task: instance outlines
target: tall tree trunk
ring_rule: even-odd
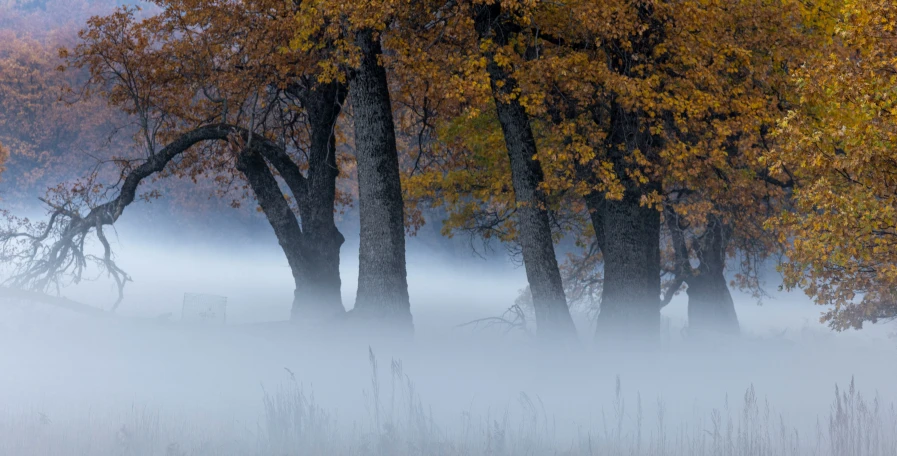
[[[403,204],[394,124],[386,71],[379,61],[382,51],[379,38],[371,29],[357,32],[355,41],[361,52],[361,62],[355,73],[350,89],[350,98],[353,105],[358,176],[360,224],[359,281],[354,313],[365,318],[376,318],[401,331],[411,332],[413,328],[407,284]]]
[[[542,169],[535,157],[537,150],[528,115],[518,99],[512,95],[517,87],[516,81],[495,61],[493,52],[486,52],[487,66],[499,121],[502,128],[511,165],[512,181],[517,207],[518,241],[522,248],[524,264],[533,299],[538,335],[551,338],[575,336],[575,328],[568,308],[554,248],[545,196],[539,187],[543,179]],[[475,26],[481,41],[491,40],[499,46],[507,44],[509,30],[499,4],[476,6]]]
[[[341,298],[341,282],[339,273],[340,251],[344,238],[335,225],[334,212],[336,179],[339,173],[336,162],[334,130],[347,90],[343,84],[335,82],[327,84],[294,84],[286,90],[300,100],[302,108],[306,110],[311,133],[308,161],[308,175],[304,177],[296,162],[280,148],[257,147],[244,153],[238,161],[238,168],[247,178],[289,262],[295,283],[294,298],[291,313],[291,320],[316,319],[337,316],[345,313]],[[274,167],[287,184],[299,208],[300,223],[290,211],[289,217],[281,212],[289,207],[267,164]]]
[[[308,165],[307,190],[300,204],[302,210],[300,214],[303,233],[303,249],[312,266],[307,272],[306,280],[297,286],[292,311],[292,318],[296,319],[308,315],[338,315],[344,312],[341,296],[340,261],[340,249],[345,239],[335,225],[335,210],[336,180],[339,174],[336,158],[335,126],[347,93],[346,86],[337,82],[322,85],[315,85],[311,89],[300,92],[300,99],[308,115],[311,131],[311,138]]]
[[[659,343],[660,318],[660,213],[656,209],[640,205],[641,192],[627,190],[621,200],[607,200],[602,204],[600,221],[603,225],[603,238],[604,277],[601,306],[596,327],[598,340],[612,348],[624,348],[645,345],[650,347]],[[618,343],[623,346],[612,346]]]
[[[711,333],[738,334],[740,330],[739,324],[732,297],[728,287],[728,283],[721,271],[713,271],[712,273],[699,275],[687,280],[688,286],[687,291],[688,299],[688,317],[689,333],[695,335]]]
[[[594,110],[592,115],[599,125],[607,129],[604,150],[624,188],[622,200],[607,199],[604,203],[600,222],[603,226],[605,271],[601,307],[596,327],[598,340],[608,348],[619,349],[657,347],[660,340],[660,212],[653,208],[641,205],[642,197],[660,190],[660,183],[655,181],[641,182],[630,175],[640,168],[634,156],[637,152],[649,160],[660,160],[656,153],[663,144],[663,138],[651,133],[650,117],[643,110],[621,103],[613,94],[607,106]],[[645,27],[639,34],[628,37],[625,45],[609,43],[607,62],[610,70],[626,78],[641,79],[646,76],[634,62],[645,62],[655,58],[655,49],[664,38],[664,19],[656,15],[651,2],[640,2],[635,5],[639,20]]]
[[[705,232],[696,242],[696,253],[701,265],[686,280],[687,285],[689,333],[693,335],[712,333],[735,334],[739,333],[739,324],[733,301],[724,272],[726,260],[726,248],[729,236],[729,229],[718,220],[711,220]]]
[[[659,141],[649,133],[643,122],[644,113],[628,110],[615,101],[610,104],[610,128],[605,147],[624,188],[622,200],[605,199],[598,212],[601,217],[592,217],[602,225],[595,230],[603,236],[604,278],[601,307],[596,326],[597,336],[602,344],[615,349],[652,347],[659,345],[661,304],[660,297],[660,233],[661,213],[656,209],[642,204],[642,197],[660,188],[656,183],[642,184],[629,177],[632,165],[630,156],[637,149],[647,154]]]

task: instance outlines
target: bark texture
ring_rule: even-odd
[[[517,86],[516,81],[494,60],[494,53],[486,52],[487,65],[491,86],[511,165],[512,181],[517,207],[518,241],[521,245],[525,269],[533,299],[538,335],[551,338],[562,337],[566,338],[575,335],[575,329],[566,300],[554,248],[545,196],[539,187],[544,178],[541,165],[535,158],[537,150],[528,115],[518,99],[510,96]],[[491,40],[498,45],[507,45],[510,31],[507,18],[503,16],[500,5],[480,5],[475,8],[475,26],[481,41]]]
[[[335,126],[341,111],[342,105],[347,95],[347,88],[338,82],[323,85],[318,85],[309,90],[299,91],[298,96],[307,112],[311,129],[311,138],[305,196],[299,199],[301,223],[304,236],[302,245],[303,251],[312,267],[307,272],[302,282],[297,284],[292,311],[293,318],[299,318],[303,315],[315,314],[333,315],[345,312],[341,298],[340,259],[340,250],[345,239],[335,225],[335,212],[336,180],[339,174],[336,158]]]
[[[382,51],[379,38],[371,29],[357,32],[355,41],[361,52],[361,63],[355,72],[349,95],[353,106],[359,191],[360,237],[358,293],[353,313],[365,319],[375,319],[400,332],[412,332],[413,326],[407,284],[404,224],[404,212],[392,109],[386,71],[379,61]]]
[[[291,320],[316,319],[337,316],[345,313],[341,298],[340,260],[339,255],[344,238],[335,225],[334,210],[336,181],[339,171],[337,167],[334,130],[347,90],[342,84],[336,82],[327,84],[295,84],[287,90],[298,99],[302,108],[306,110],[311,134],[309,149],[307,175],[303,175],[299,165],[281,148],[250,141],[250,147],[238,158],[237,167],[247,179],[288,260],[295,283],[294,298],[291,313]],[[269,165],[284,179],[299,207],[299,221],[295,216],[277,183]]]
[[[606,107],[598,107],[593,114],[597,122],[608,130],[604,148],[624,189],[622,200],[606,199],[600,214],[604,244],[605,276],[601,307],[596,327],[599,342],[609,349],[652,348],[660,345],[660,233],[661,213],[657,209],[641,205],[643,197],[662,190],[659,181],[647,172],[648,182],[640,182],[630,176],[641,167],[634,160],[636,150],[650,161],[661,159],[656,153],[663,146],[663,139],[651,132],[650,116],[637,107],[628,106],[612,96]],[[639,20],[647,26],[642,32],[628,39],[629,46],[609,46],[608,64],[611,70],[622,76],[635,79],[644,77],[636,63],[659,57],[654,55],[657,45],[662,42],[665,25],[655,14],[649,2],[637,6]]]
[[[635,149],[648,153],[659,145],[659,139],[650,135],[643,121],[644,113],[626,109],[614,101],[609,104],[608,123],[609,132],[604,145],[608,159],[612,162],[624,188],[622,199],[610,199],[595,191],[585,197],[604,260],[604,279],[600,312],[596,324],[596,336],[604,348],[614,350],[651,347],[659,344],[660,322],[660,233],[661,213],[654,208],[642,204],[642,197],[659,189],[659,185],[651,182],[643,184],[628,177],[632,169],[631,157]]]
[[[598,339],[608,349],[622,349],[644,345],[651,346],[659,343],[660,316],[660,212],[653,208],[640,205],[641,192],[629,190],[625,192],[622,200],[606,200],[600,207],[600,223],[603,228],[604,279],[601,306],[596,327]]]

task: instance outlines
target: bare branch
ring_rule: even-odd
[[[476,329],[483,325],[481,329],[486,329],[498,326],[504,328],[504,332],[508,333],[514,330],[521,330],[527,334],[532,335],[528,328],[525,313],[519,305],[515,304],[510,307],[500,317],[488,317],[475,320],[455,326],[459,328],[471,326]]]
[[[59,288],[61,281],[68,276],[75,284],[81,280],[89,262],[94,263],[114,279],[118,288],[118,298],[114,305],[113,310],[122,302],[124,288],[130,277],[114,261],[110,245],[102,227],[114,224],[136,197],[138,188],[142,181],[154,174],[162,172],[171,161],[194,145],[204,141],[224,141],[236,137],[245,137],[247,132],[241,128],[223,124],[215,124],[196,128],[185,133],[139,165],[129,170],[122,182],[116,197],[94,207],[90,198],[91,188],[77,185],[73,190],[62,189],[58,195],[59,200],[42,199],[49,208],[49,220],[45,223],[34,224],[27,220],[20,220],[7,214],[7,228],[0,231],[0,259],[14,267],[13,275],[4,282],[9,286],[36,291],[45,292],[51,287]],[[102,257],[86,254],[85,249],[92,232],[103,247]]]

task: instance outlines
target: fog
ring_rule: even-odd
[[[892,402],[897,368],[891,325],[875,325],[861,331],[833,333],[817,321],[820,310],[799,293],[777,293],[774,273],[767,278],[772,295],[760,307],[752,297],[735,293],[743,334],[738,340],[688,341],[680,335],[687,314],[682,296],[665,309],[664,349],[652,354],[619,353],[594,347],[588,320],[579,317],[581,345],[559,349],[542,348],[522,333],[457,326],[475,319],[499,315],[512,304],[525,284],[524,270],[500,254],[484,259],[471,254],[449,255],[414,237],[409,240],[408,275],[415,325],[414,342],[381,341],[358,336],[348,328],[302,327],[286,323],[292,298],[292,277],[272,233],[256,228],[243,232],[229,225],[148,231],[142,217],[125,218],[117,230],[116,250],[120,265],[134,277],[116,317],[102,318],[80,315],[45,304],[3,301],[0,319],[0,453],[5,454],[551,454],[688,454],[698,440],[714,441],[714,409],[723,414],[718,426],[737,438],[750,421],[744,395],[752,386],[758,399],[756,432],[778,443],[730,454],[838,454],[830,425],[835,386],[846,388],[852,379],[867,398],[878,396],[882,410],[875,420],[882,429],[893,429]],[[227,297],[227,325],[187,325],[179,322],[184,293],[206,293]],[[101,278],[62,289],[63,296],[107,309],[116,295],[109,281]],[[357,273],[357,240],[344,244],[341,265],[345,306],[352,307]],[[330,418],[324,421],[296,400],[310,397]]]
[[[375,339],[348,326],[288,323],[294,288],[289,266],[266,220],[247,211],[188,215],[156,201],[131,206],[109,234],[119,265],[133,278],[115,315],[88,316],[40,302],[0,298],[0,456],[101,455],[129,456],[284,455],[795,455],[880,456],[897,454],[897,326],[888,322],[858,330],[834,333],[818,321],[823,308],[813,305],[802,293],[777,291],[781,281],[769,264],[763,306],[752,296],[733,290],[742,335],[738,338],[690,340],[682,335],[687,322],[687,298],[680,294],[663,311],[662,348],[654,353],[636,353],[596,345],[589,316],[576,314],[579,344],[548,348],[520,331],[464,324],[504,313],[526,285],[525,271],[497,245],[485,258],[472,253],[465,239],[439,240],[431,223],[420,236],[408,238],[408,280],[415,330],[413,341]],[[13,21],[0,17],[0,24],[16,28],[21,20],[36,37],[68,27],[71,36],[89,15],[110,10],[113,4],[138,4],[151,11],[145,2],[89,0],[78,10],[47,9],[44,1],[4,2],[28,13]],[[226,297],[226,323],[199,325],[180,322],[185,292]],[[353,306],[358,273],[358,226],[349,215],[339,227],[347,238],[341,257],[342,297],[347,310]],[[101,275],[60,289],[61,295],[87,305],[109,310],[118,295],[110,278]],[[7,198],[17,184],[8,170],[0,184],[3,207],[20,215],[43,220],[44,211]],[[207,190],[194,190],[198,201],[206,197]],[[208,206],[227,206],[224,198]]]

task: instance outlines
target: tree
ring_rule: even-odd
[[[117,21],[96,22],[93,32],[82,36],[90,45],[82,48],[85,63],[97,72],[112,70],[150,86],[135,89],[123,97],[142,119],[144,133],[151,128],[177,128],[177,122],[200,123],[218,120],[243,127],[250,132],[245,153],[232,163],[214,149],[183,163],[174,172],[194,176],[213,168],[233,169],[242,173],[276,234],[290,264],[296,284],[296,295],[293,306],[293,317],[330,316],[344,312],[340,297],[339,252],[343,239],[334,223],[335,184],[338,173],[336,150],[336,125],[347,90],[344,82],[319,72],[315,65],[321,54],[282,53],[281,49],[292,39],[294,7],[275,2],[259,2],[213,7],[204,1],[160,3],[164,11],[130,29],[120,26],[125,35],[120,42],[127,42],[127,33],[136,33],[136,40],[159,37],[162,45],[158,52],[146,52],[147,59],[121,73],[101,66],[107,61],[125,65],[136,60],[116,48]],[[263,148],[264,167],[251,147],[254,134],[279,142],[279,147]],[[285,208],[291,207],[272,174],[273,167],[289,189],[301,222]],[[170,96],[198,97],[201,101],[192,106]],[[168,75],[153,65],[168,64]],[[103,26],[112,26],[111,37],[103,31]],[[155,99],[140,100],[147,92]],[[146,143],[152,144],[156,139],[147,135]],[[112,98],[122,94],[111,91]],[[125,84],[133,81],[113,81]]]
[[[499,3],[475,5],[473,9],[474,24],[486,62],[486,67],[495,103],[497,116],[503,132],[511,169],[511,178],[516,206],[518,240],[520,244],[536,316],[539,334],[548,337],[569,337],[576,333],[567,304],[553,243],[546,198],[542,189],[543,171],[537,158],[536,142],[531,129],[529,117],[517,94],[518,86],[509,69],[503,66],[497,54],[499,50],[510,45],[515,27],[513,13],[508,11]]]
[[[763,2],[613,2],[600,6],[585,2],[568,2],[562,10],[546,5],[533,13],[528,36],[539,54],[518,71],[522,91],[542,113],[553,139],[545,149],[548,185],[559,190],[569,189],[585,198],[604,263],[603,297],[598,331],[612,344],[633,339],[656,340],[659,310],[674,288],[661,300],[660,224],[672,226],[662,212],[686,218],[691,235],[717,234],[702,239],[737,240],[733,243],[715,241],[703,246],[688,239],[680,255],[708,255],[706,264],[697,268],[678,268],[691,279],[696,315],[701,301],[732,309],[722,270],[735,248],[754,244],[755,236],[770,238],[770,234],[758,229],[756,216],[781,203],[786,178],[770,176],[761,159],[772,143],[769,132],[789,102],[789,69],[799,65],[814,37],[807,30],[803,4],[794,1],[773,5]],[[709,277],[712,268],[715,286],[704,286]],[[757,242],[755,247],[775,247],[771,242]],[[687,277],[680,277],[671,283],[680,285]]]
[[[685,239],[689,232],[688,227],[681,224],[680,217],[673,211],[667,211],[666,218],[673,248],[673,281],[664,298],[664,304],[668,303],[674,292],[683,283],[687,285],[688,300],[688,322],[690,332],[712,331],[726,333],[738,333],[739,327],[732,297],[724,274],[726,261],[729,255],[729,244],[732,233],[729,225],[718,216],[712,214],[700,231],[692,234],[690,243]],[[698,258],[698,267],[692,267],[692,258]]]
[[[191,147],[202,141],[227,139],[233,134],[245,133],[224,125],[209,125],[186,132],[143,162],[126,173],[117,189],[115,198],[97,205],[96,200],[103,197],[96,188],[79,183],[72,187],[62,186],[47,203],[50,208],[49,221],[34,224],[25,219],[8,218],[9,225],[0,234],[3,258],[14,263],[17,270],[10,281],[13,286],[41,290],[56,286],[68,275],[76,282],[80,281],[89,263],[95,263],[113,278],[118,286],[119,295],[113,310],[121,303],[125,283],[131,279],[114,261],[110,245],[103,228],[116,222],[126,208],[138,197],[137,188],[143,180],[161,171],[174,159]],[[85,250],[88,238],[92,231],[102,246],[102,256],[94,255]]]
[[[765,2],[612,2],[599,6],[590,1],[521,3],[512,1],[483,3],[493,11],[509,12],[503,36],[509,41],[494,54],[514,85],[502,84],[525,109],[543,173],[541,190],[556,237],[566,232],[558,209],[584,204],[604,269],[599,331],[614,348],[657,339],[660,308],[685,281],[691,281],[696,330],[704,314],[709,322],[717,320],[714,314],[729,315],[728,327],[737,327],[724,273],[727,260],[739,255],[744,269],[737,284],[758,290],[753,266],[778,248],[759,222],[783,203],[789,178],[769,173],[761,158],[774,144],[769,132],[790,101],[789,69],[798,66],[815,39],[807,13],[815,8],[796,2],[772,5]],[[467,2],[447,2],[448,6],[431,15],[437,31],[418,65],[429,84],[460,100],[460,106],[450,106],[436,123],[437,142],[428,161],[439,170],[433,174],[421,173],[410,182],[425,189],[418,196],[442,192],[435,201],[453,208],[447,229],[474,230],[506,240],[520,239],[512,223],[519,210],[510,202],[511,172],[495,164],[495,130],[482,130],[501,127],[499,116],[480,95],[487,80],[476,77],[490,61],[467,57],[475,54],[464,20]],[[705,255],[709,260],[695,268],[671,268],[670,286],[662,295],[661,234],[671,226],[666,216],[677,218],[687,248],[678,250],[694,261]]]
[[[302,51],[321,48],[321,39],[332,44],[333,52],[319,64],[332,73],[344,75],[350,85],[349,98],[352,108],[358,182],[358,200],[360,223],[359,281],[355,307],[352,313],[366,320],[375,320],[403,333],[411,333],[412,322],[408,292],[405,253],[404,205],[400,178],[398,153],[391,95],[382,43],[383,37],[402,11],[400,2],[386,0],[352,3],[327,1],[301,4],[296,19],[299,23],[290,47]]]
[[[897,318],[897,249],[894,244],[897,196],[894,177],[896,160],[894,149],[897,139],[894,116],[897,111],[897,62],[893,59],[897,48],[897,7],[892,2],[872,0],[848,1],[821,4],[817,27],[829,39],[795,74],[799,98],[787,117],[780,122],[777,134],[781,145],[769,155],[769,163],[774,173],[794,175],[793,209],[770,221],[770,226],[781,229],[781,240],[788,243],[787,260],[782,266],[786,288],[800,287],[820,305],[832,306],[820,318],[836,330],[862,327],[864,323]]]
[[[91,19],[76,49],[64,52],[74,68],[86,68],[91,72],[85,93],[104,99],[130,116],[136,125],[135,143],[144,156],[116,157],[120,178],[119,185],[101,186],[93,182],[77,187],[77,192],[62,192],[60,204],[52,204],[49,224],[40,228],[37,234],[12,230],[8,239],[28,239],[41,255],[25,261],[16,282],[41,289],[56,281],[72,266],[77,281],[85,264],[84,241],[93,230],[106,250],[102,264],[122,288],[127,277],[112,261],[110,248],[103,238],[102,226],[114,223],[134,197],[126,195],[146,179],[175,175],[192,177],[209,175],[227,184],[243,178],[249,191],[256,196],[287,257],[296,283],[293,318],[344,313],[339,292],[339,248],[344,240],[334,224],[335,183],[338,172],[335,144],[335,126],[346,92],[345,83],[316,74],[315,55],[280,52],[293,35],[294,11],[278,2],[210,8],[206,1],[160,3],[161,13],[136,21],[133,9],[122,9],[108,16]],[[293,195],[287,198],[276,179],[278,174]],[[113,215],[102,215],[102,211],[114,206]],[[162,150],[172,153],[160,160]],[[195,139],[197,132],[210,132]]]
[[[359,261],[359,280],[355,311],[358,315],[384,319],[404,330],[412,328],[405,259],[405,245],[404,210],[391,102],[386,72],[380,61],[382,54],[379,31],[362,29],[355,32],[355,42],[361,53],[360,62],[353,76],[351,94],[353,107],[358,169],[360,225],[361,231]]]
[[[672,164],[664,182],[666,223],[672,238],[675,277],[671,285],[688,284],[690,330],[698,332],[716,331],[737,332],[737,319],[723,271],[731,268],[730,258],[738,268],[734,284],[761,297],[764,293],[758,276],[763,260],[783,250],[775,231],[762,223],[788,205],[788,194],[794,183],[788,174],[770,172],[766,164],[767,155],[778,146],[772,130],[794,100],[795,84],[789,69],[798,68],[818,44],[820,37],[815,22],[820,13],[815,4],[787,3],[772,6],[759,2],[732,4],[721,2],[718,9],[698,10],[697,18],[708,25],[694,49],[702,50],[693,57],[704,61],[705,75],[695,81],[714,81],[717,86],[702,90],[703,96],[716,98],[701,122],[689,122],[675,132],[681,145],[704,153],[695,160],[681,162],[687,169]],[[718,65],[720,55],[729,56]],[[720,20],[705,14],[722,15]],[[665,301],[673,296],[667,291]]]
[[[526,108],[516,96],[515,82],[502,54],[514,48],[509,41],[517,14],[506,11],[503,5],[474,2],[420,2],[407,14],[395,40],[398,96],[408,115],[404,127],[414,129],[416,146],[406,170],[408,195],[412,205],[422,203],[445,206],[449,213],[442,232],[449,235],[457,231],[511,243],[521,256],[533,294],[538,334],[543,337],[569,339],[576,334],[567,306],[554,249],[548,197],[541,186],[542,170],[536,155],[537,147]]]
[[[73,65],[91,69],[90,89],[134,117],[139,129],[137,140],[150,158],[157,154],[158,144],[175,143],[198,128],[217,124],[233,133],[229,138],[205,138],[178,152],[170,167],[153,168],[155,173],[194,177],[210,175],[227,184],[239,176],[258,201],[287,256],[297,285],[293,317],[343,312],[339,291],[339,248],[344,240],[334,224],[335,182],[338,172],[336,153],[336,125],[345,97],[352,92],[358,154],[359,200],[362,216],[362,246],[358,314],[395,320],[408,329],[411,324],[405,273],[402,199],[386,72],[380,61],[379,27],[356,10],[350,29],[337,26],[344,4],[321,10],[299,3],[290,5],[269,1],[221,4],[200,1],[159,1],[160,13],[141,21],[134,21],[134,10],[123,9],[107,17],[92,19],[73,55]],[[281,190],[276,177],[281,178],[293,196],[289,200]],[[124,179],[134,162],[121,160]],[[300,220],[289,209],[293,201]]]

